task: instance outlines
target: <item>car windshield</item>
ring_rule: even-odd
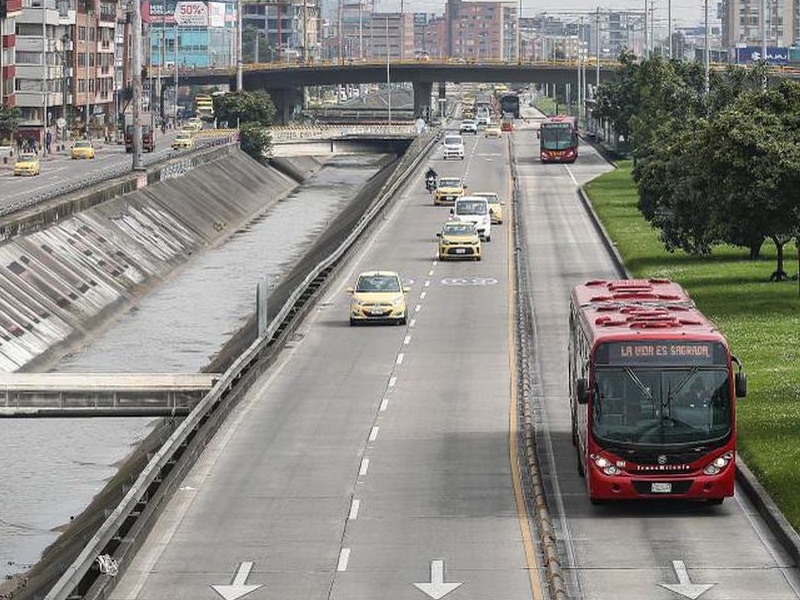
[[[75,148],[86,148],[91,147],[91,146],[90,142],[86,141],[77,141],[73,144]]]
[[[439,187],[461,187],[462,184],[460,178],[443,177],[439,179]]]
[[[462,138],[457,136],[446,136],[444,142],[444,144],[449,145],[461,145],[462,143]]]
[[[486,200],[462,200],[457,202],[455,213],[459,215],[486,215],[487,205]]]
[[[395,276],[391,275],[384,275],[363,275],[359,277],[355,290],[357,292],[401,292],[400,280]]]
[[[475,124],[474,121],[470,120],[464,120],[463,122],[462,120],[462,125],[471,126]]]
[[[703,443],[723,438],[731,432],[733,420],[728,371],[721,369],[645,369],[629,368],[597,369],[592,398],[592,418],[594,435],[603,442],[643,445],[692,444]]]
[[[452,235],[466,235],[475,233],[475,226],[471,223],[452,223],[444,226],[444,233]]]
[[[24,154],[20,154],[19,157],[19,161],[22,162],[29,162],[37,159],[35,154],[26,153]]]

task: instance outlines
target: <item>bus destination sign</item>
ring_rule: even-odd
[[[596,364],[619,365],[642,365],[647,364],[676,365],[698,365],[727,364],[726,354],[722,345],[715,342],[658,340],[645,342],[641,341],[603,343],[599,346],[596,355]]]

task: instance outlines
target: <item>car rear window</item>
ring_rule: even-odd
[[[450,145],[459,145],[463,143],[462,140],[463,139],[459,136],[446,136],[444,142],[445,144]]]
[[[455,213],[461,215],[486,215],[487,203],[483,200],[461,200],[456,202],[456,208]]]

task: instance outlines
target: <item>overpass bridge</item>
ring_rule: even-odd
[[[507,83],[564,85],[577,82],[578,63],[564,62],[534,62],[530,63],[490,62],[414,61],[376,61],[357,61],[342,63],[329,62],[298,64],[284,64],[274,63],[247,65],[242,76],[243,89],[250,91],[263,90],[269,92],[276,107],[278,120],[283,123],[289,122],[293,106],[302,105],[302,88],[309,86],[373,83],[396,82],[411,82],[414,90],[414,115],[418,117],[429,114],[433,85],[438,83],[438,98],[445,98],[445,83]],[[235,90],[236,69],[188,69],[178,68],[177,85],[225,85]],[[615,76],[617,63],[602,63],[598,65],[586,65],[589,81],[598,76],[601,82]],[[173,71],[164,69],[161,74],[165,86],[174,85],[176,77]]]

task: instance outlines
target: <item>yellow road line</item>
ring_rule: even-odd
[[[530,529],[530,517],[528,513],[519,472],[521,466],[519,458],[518,437],[518,415],[517,400],[518,390],[516,374],[517,368],[517,357],[515,339],[516,324],[514,316],[515,312],[514,308],[516,295],[515,243],[513,223],[513,182],[510,177],[509,190],[506,203],[509,209],[508,217],[504,217],[504,222],[508,222],[508,266],[509,288],[508,311],[510,385],[509,428],[509,441],[510,463],[518,519],[522,536],[533,600],[544,600],[540,568]],[[504,150],[507,162],[511,159],[507,144]]]

